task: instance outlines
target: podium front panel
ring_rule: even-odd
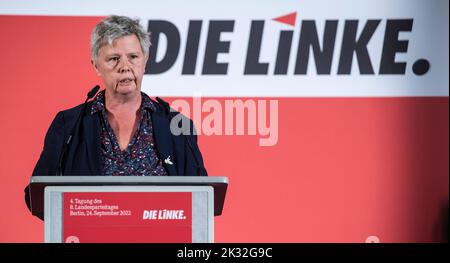
[[[187,243],[202,243],[213,242],[214,190],[209,186],[50,186],[45,188],[44,216],[45,220],[45,242],[86,242],[90,243],[101,242],[111,243],[118,242],[149,242],[164,243],[168,242]]]

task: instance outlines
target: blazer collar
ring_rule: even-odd
[[[87,152],[89,163],[89,167],[93,175],[101,175],[101,163],[100,159],[101,154],[100,135],[101,129],[100,116],[100,112],[93,114],[86,114],[83,120],[83,132],[86,142]]]

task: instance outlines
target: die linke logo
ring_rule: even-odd
[[[302,20],[299,27],[300,35],[298,43],[293,43],[293,34],[296,28],[297,12],[274,18],[269,23],[279,22],[294,28],[290,30],[281,30],[278,37],[277,53],[273,55],[272,62],[261,62],[260,57],[264,28],[267,22],[263,20],[252,20],[249,26],[249,32],[246,55],[242,57],[244,65],[243,75],[288,75],[289,59],[295,59],[294,75],[307,75],[308,63],[313,59],[316,66],[316,74],[321,75],[350,75],[355,55],[360,75],[404,75],[407,68],[407,61],[396,61],[396,54],[408,52],[409,39],[399,39],[399,34],[405,32],[412,32],[413,26],[413,19],[381,19],[359,20],[325,20],[323,34],[319,35],[316,20]],[[156,55],[150,56],[147,67],[146,74],[160,74],[168,71],[178,59],[183,59],[181,75],[195,75],[198,56],[202,24],[209,22],[201,71],[201,75],[227,75],[229,62],[217,63],[218,54],[230,54],[230,41],[221,40],[221,33],[233,33],[236,22],[235,20],[211,20],[207,22],[200,20],[189,20],[187,39],[182,41],[186,44],[185,54],[179,54],[181,42],[180,32],[176,25],[167,20],[149,20],[148,29],[152,35],[152,45],[150,49],[150,54],[156,54],[162,34],[167,38],[167,47],[165,53],[160,60],[156,62]],[[374,34],[382,22],[386,24],[382,46],[381,57],[371,57],[367,47]],[[427,73],[430,67],[429,61],[425,59],[417,59],[412,66],[413,73],[417,75],[423,75]],[[331,72],[334,52],[339,52],[337,71]],[[342,40],[336,39],[338,26],[344,26]],[[341,40],[342,45],[340,50],[335,50],[335,44]],[[379,60],[379,68],[374,68],[372,61]],[[269,63],[274,63],[274,72],[269,72]],[[291,57],[291,51],[296,48],[296,55]],[[310,58],[310,50],[312,50],[312,58]],[[362,29],[358,35],[358,28]]]
[[[143,213],[142,219],[147,220],[182,220],[186,219],[185,213],[184,210],[172,210],[165,209],[161,210],[144,210]]]

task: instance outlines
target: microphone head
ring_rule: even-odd
[[[91,89],[87,95],[88,99],[89,99],[93,98],[100,88],[100,87],[101,86],[97,85]]]

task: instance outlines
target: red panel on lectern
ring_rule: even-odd
[[[63,241],[68,242],[106,242],[110,243],[117,242],[174,242],[187,243],[192,242],[192,195],[188,192],[98,192],[81,193],[63,193]]]

